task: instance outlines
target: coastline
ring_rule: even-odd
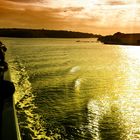
[[[140,46],[140,33],[125,34],[123,33],[118,32],[112,35],[103,36],[98,38],[98,42],[99,41],[105,44],[109,44],[120,45],[131,45]]]

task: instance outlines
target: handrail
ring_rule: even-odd
[[[7,98],[4,102],[4,104],[2,116],[2,127],[1,131],[2,129],[1,136],[2,134],[1,139],[2,140],[21,140],[20,132],[19,129],[16,115],[15,108],[14,104],[13,97],[11,97]]]
[[[1,140],[21,140],[21,138],[18,124],[18,120],[16,114],[14,99],[14,97],[12,96],[10,96],[4,100],[3,105],[2,119],[1,134]],[[10,74],[9,70],[5,72],[4,75],[4,80],[11,82],[9,81],[11,81]],[[3,92],[2,94],[4,94]]]

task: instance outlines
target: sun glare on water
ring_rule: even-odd
[[[119,100],[119,104],[121,104],[121,111],[124,117],[125,122],[124,122],[127,129],[128,134],[127,136],[131,139],[140,138],[139,134],[140,126],[139,128],[140,120],[139,121],[140,113],[140,108],[139,110],[140,102],[140,65],[140,53],[139,55],[140,50],[140,46],[121,46],[122,49],[124,53],[125,61],[124,63],[126,64],[124,69],[126,70],[125,75],[126,73],[126,77],[124,85],[125,89],[123,95],[120,96],[118,102]]]
[[[136,62],[139,61],[140,63],[140,52],[139,54],[140,50],[140,46],[128,46],[126,50],[125,49],[125,54],[126,52],[127,57],[131,58],[131,60],[135,60],[132,62]],[[122,47],[123,47],[123,46],[122,45]],[[138,64],[139,64],[139,63],[138,62]]]

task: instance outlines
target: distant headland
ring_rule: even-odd
[[[55,30],[39,29],[30,29],[14,28],[0,28],[0,37],[9,37],[24,38],[98,38],[102,36],[100,35],[90,33],[76,32],[72,31],[60,30]]]
[[[125,33],[118,32],[113,35],[102,36],[98,38],[98,42],[99,41],[105,44],[111,44],[126,45],[140,45],[140,33],[125,34]]]

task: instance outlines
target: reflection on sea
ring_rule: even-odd
[[[13,39],[3,38],[3,41],[7,46],[9,50],[8,58],[11,66],[11,71],[16,87],[18,95],[16,107],[18,111],[19,124],[21,129],[23,139],[29,139],[29,135],[33,139],[48,139],[52,140],[56,139],[75,140],[140,140],[140,58],[139,54],[140,50],[140,46],[122,46],[104,45],[97,42],[77,42],[76,39]]]
[[[112,91],[114,91],[114,93],[112,96],[108,97],[103,97],[100,101],[95,100],[91,100],[88,104],[89,112],[88,114],[89,118],[89,127],[91,132],[94,132],[93,139],[102,139],[109,140],[107,139],[118,140],[129,140],[140,139],[140,86],[140,73],[139,75],[140,69],[140,57],[138,54],[139,51],[140,53],[140,49],[137,45],[137,47],[133,46],[125,47],[127,46],[120,46],[122,50],[122,54],[125,56],[123,64],[125,64],[122,68],[125,72],[125,77],[120,81],[124,83]],[[119,75],[122,76],[124,75]],[[97,131],[92,131],[95,130]]]

